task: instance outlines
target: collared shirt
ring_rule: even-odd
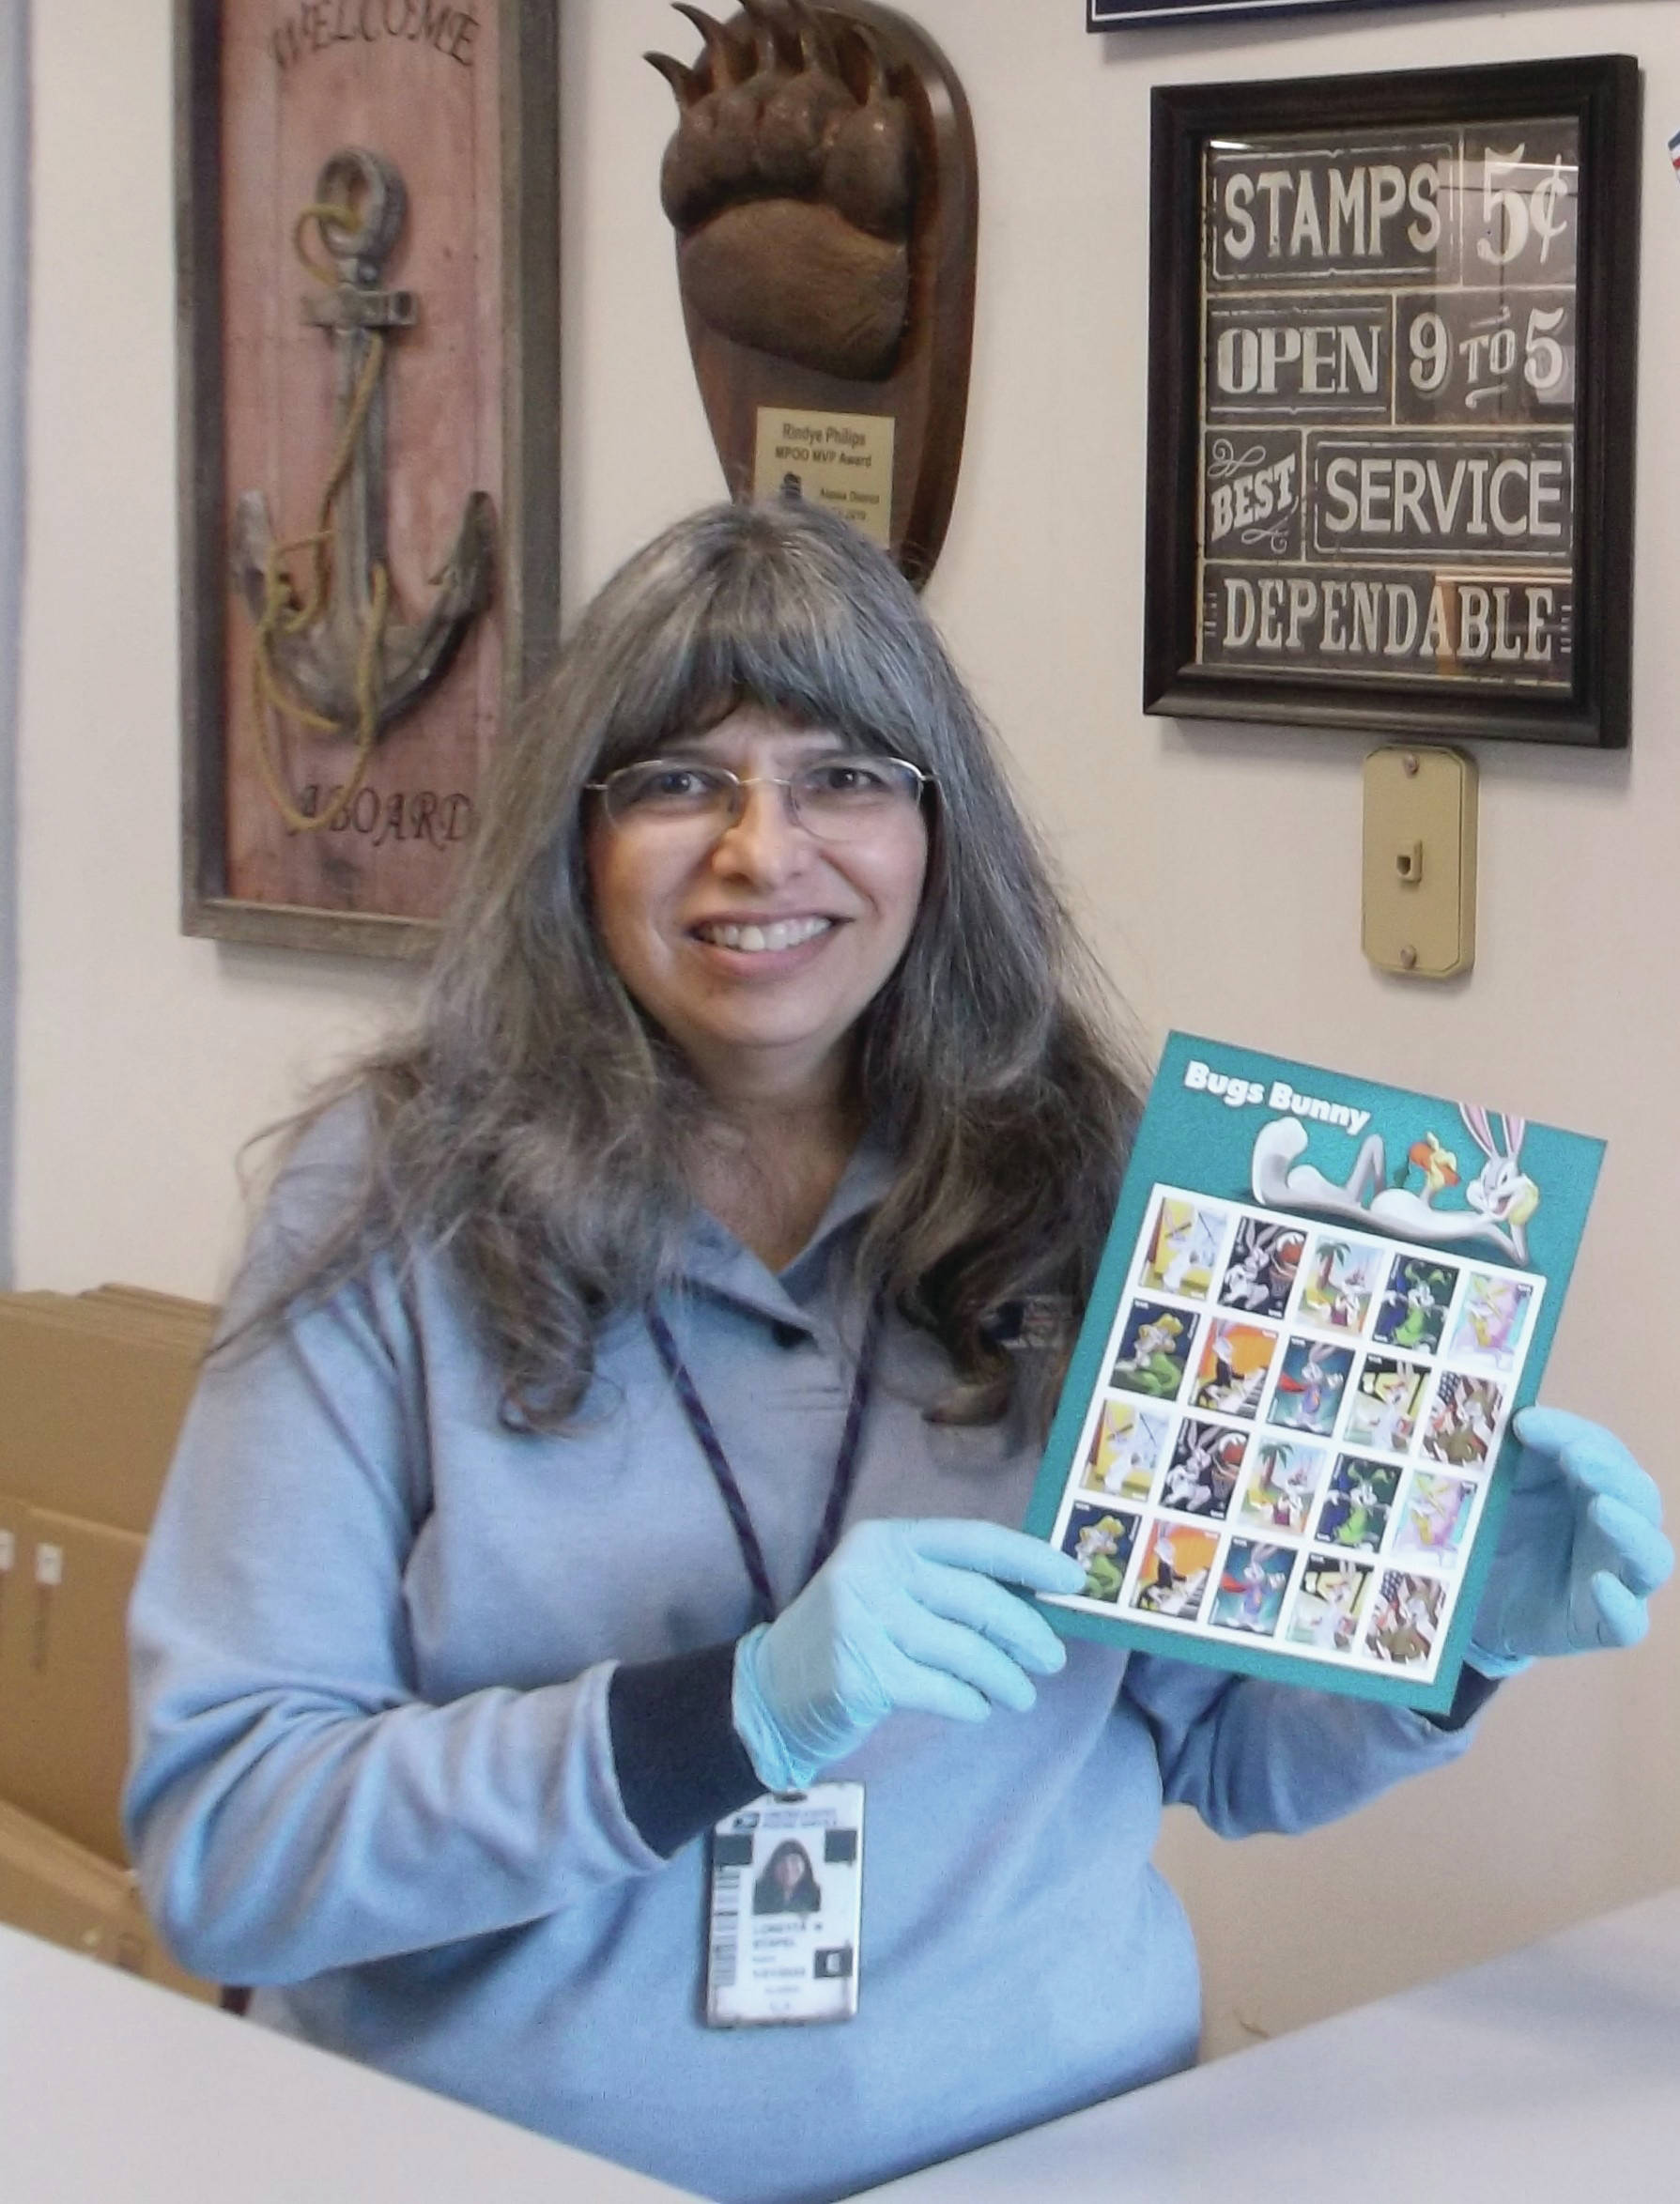
[[[472,1314],[445,1263],[418,1263],[399,1278],[383,1265],[254,1350],[212,1364],[190,1415],[133,1605],[136,1760],[129,1795],[130,1833],[152,1910],[187,1965],[257,1988],[254,2017],[731,2204],[836,2196],[1173,2070],[1194,2057],[1199,2015],[1195,1959],[1181,1909],[1148,1863],[1164,1799],[1187,1801],[1226,1834],[1326,1820],[1463,1745],[1413,1715],[1077,1641],[1028,1716],[997,1713],[979,1728],[902,1714],[832,1772],[869,1785],[860,2014],[843,2027],[709,2032],[699,2018],[704,1845],[662,1859],[624,1811],[606,1708],[613,1663],[664,1658],[732,1639],[749,1625],[751,1594],[725,1510],[639,1314],[604,1325],[594,1383],[574,1426],[558,1437],[509,1429]],[[743,1487],[779,1600],[796,1591],[826,1494],[864,1312],[840,1294],[840,1255],[891,1179],[891,1160],[867,1146],[854,1158],[808,1248],[777,1275],[710,1217],[697,1216],[669,1318]],[[1013,1416],[978,1429],[928,1421],[952,1373],[938,1344],[890,1316],[848,1518],[950,1516],[1021,1522],[1040,1448]],[[344,1110],[316,1127],[273,1196],[246,1291],[259,1288],[267,1252],[316,1229],[355,1154],[357,1117]]]

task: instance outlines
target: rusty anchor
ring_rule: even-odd
[[[494,567],[494,509],[487,492],[470,493],[455,544],[434,583],[438,593],[426,616],[412,623],[392,618],[388,541],[386,334],[415,326],[419,304],[412,291],[380,289],[378,279],[407,218],[407,191],[396,166],[378,153],[353,147],[337,150],[319,171],[316,203],[303,210],[293,232],[299,255],[323,288],[301,304],[303,320],[331,333],[337,350],[337,446],[312,533],[276,544],[262,492],[246,492],[237,501],[233,569],[256,626],[252,686],[257,712],[257,757],[269,793],[294,831],[316,830],[341,817],[364,779],[380,733],[421,701],[444,677],[473,621],[490,601]],[[290,801],[270,750],[270,713],[324,732],[357,737],[357,757],[351,776],[331,809],[305,815]],[[311,584],[301,597],[285,563],[305,550],[311,555]],[[303,240],[316,229],[335,269],[318,263]]]

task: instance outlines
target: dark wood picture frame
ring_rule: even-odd
[[[1235,19],[1262,19],[1384,8],[1419,4],[1419,0],[1087,0],[1087,27],[1091,33],[1182,25],[1187,28]]]
[[[218,0],[174,0],[175,169],[177,277],[177,454],[181,672],[181,931],[232,942],[385,957],[424,956],[437,937],[431,919],[245,901],[229,893],[227,829],[228,716],[225,702],[231,541],[223,362],[221,8]],[[501,693],[506,715],[552,658],[560,630],[559,0],[489,0],[500,14],[502,209],[502,312],[507,353],[501,394],[504,463],[495,500],[498,516],[495,587],[502,626]]]
[[[1630,703],[1633,455],[1638,276],[1640,76],[1632,57],[1600,55],[1448,70],[1160,87],[1152,94],[1150,321],[1143,709],[1150,714],[1457,738],[1488,737],[1613,748],[1627,745]],[[1578,151],[1573,288],[1562,294],[1574,316],[1567,417],[1524,419],[1539,400],[1508,383],[1489,417],[1468,412],[1486,389],[1457,399],[1463,411],[1433,421],[1439,449],[1489,419],[1517,452],[1563,448],[1570,522],[1570,554],[1547,589],[1527,588],[1534,657],[1557,666],[1521,678],[1474,670],[1465,607],[1431,673],[1234,662],[1212,579],[1205,591],[1204,533],[1219,522],[1205,495],[1211,436],[1208,378],[1231,388],[1212,329],[1217,314],[1240,320],[1228,250],[1223,273],[1215,257],[1213,164],[1244,160],[1246,139],[1279,142],[1273,163],[1323,147],[1381,148],[1383,131],[1436,132],[1460,145],[1464,163],[1440,190],[1468,270],[1473,219],[1511,250],[1518,219],[1498,204],[1493,141],[1486,173],[1469,152],[1483,126],[1556,126]],[[1458,337],[1465,300],[1494,301],[1510,320],[1504,279],[1475,275],[1476,291],[1432,285],[1416,270],[1364,282],[1376,320],[1388,312],[1389,415],[1368,424],[1367,451],[1405,451],[1400,334]],[[1362,592],[1378,587],[1369,563],[1333,568],[1308,534],[1329,521],[1312,504],[1313,476],[1338,432],[1347,446],[1356,424],[1345,413],[1309,415],[1302,399],[1272,416],[1281,454],[1289,429],[1301,431],[1295,547],[1272,562],[1306,573],[1359,575]],[[1438,591],[1477,573],[1461,546],[1410,552],[1420,584],[1433,555]],[[1257,315],[1265,288],[1302,291],[1305,277],[1267,278],[1243,270]],[[1267,416],[1237,400],[1233,425],[1255,449]],[[1287,294],[1269,301],[1272,319],[1312,320],[1313,303]],[[1338,270],[1319,285],[1318,303],[1362,287]],[[1360,563],[1374,557],[1369,540],[1355,539]],[[1536,577],[1513,551],[1523,585]],[[1526,281],[1514,265],[1511,295]]]

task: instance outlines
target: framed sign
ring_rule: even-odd
[[[1087,30],[1094,32],[1177,24],[1189,24],[1238,18],[1264,18],[1414,4],[1414,0],[1087,0]]]
[[[1158,714],[1621,748],[1628,741],[1637,231],[1637,64],[1605,56],[1460,70],[1164,88],[1153,93],[1149,422],[1144,710]]]
[[[429,947],[472,830],[479,776],[509,710],[553,652],[558,631],[559,437],[557,0],[175,0],[182,683],[182,930],[229,940],[392,956]]]

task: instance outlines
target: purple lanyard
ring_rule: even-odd
[[[776,1605],[763,1553],[741,1489],[708,1413],[665,1319],[655,1307],[646,1311],[649,1331],[728,1512],[754,1596],[755,1620],[767,1623],[775,1619]],[[802,1584],[809,1583],[835,1549],[855,1476],[863,1420],[871,1391],[882,1314],[879,1298],[871,1304],[859,1351],[857,1366],[822,1523]]]

